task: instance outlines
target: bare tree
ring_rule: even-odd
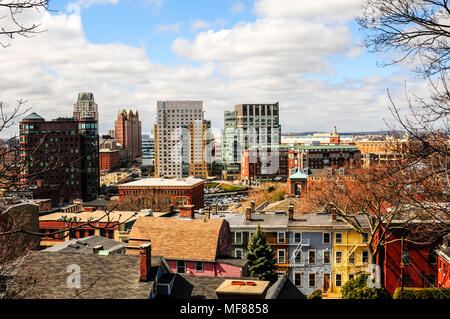
[[[448,0],[365,0],[363,4],[363,16],[356,18],[359,24],[366,33],[363,42],[372,52],[380,52],[395,51],[400,55],[394,58],[393,63],[406,62],[417,62],[420,58],[424,65],[415,70],[428,75],[448,70],[448,64],[450,57],[449,45],[450,27],[450,9]]]
[[[10,46],[13,39],[18,36],[27,37],[31,37],[38,33],[44,32],[46,30],[40,30],[40,24],[29,22],[22,22],[22,17],[27,13],[33,10],[36,11],[41,12],[49,9],[50,0],[7,0],[3,1],[0,1],[0,21],[2,25],[0,28],[0,45],[4,47]]]

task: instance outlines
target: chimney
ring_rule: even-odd
[[[93,252],[94,254],[98,254],[100,250],[103,250],[103,246],[101,245],[97,245],[93,247]]]
[[[149,281],[151,266],[151,243],[146,243],[148,244],[144,244],[140,245],[139,249],[140,255],[140,281]]]
[[[250,221],[251,219],[251,208],[249,207],[246,208],[245,219],[246,221]]]
[[[253,199],[251,202],[251,213],[255,213],[255,202]]]
[[[210,218],[210,208],[209,208],[205,211],[204,216],[204,220],[205,222],[209,220]]]
[[[195,217],[194,209],[194,205],[184,205],[179,208],[179,217],[181,218],[185,218],[194,219]]]
[[[294,220],[294,205],[290,204],[288,208],[289,221],[290,220]]]

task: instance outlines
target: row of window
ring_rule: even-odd
[[[177,260],[176,263],[177,273],[186,273],[186,261],[181,261]],[[204,271],[204,267],[203,262],[199,261],[196,261],[195,264],[195,271],[198,272],[202,272]]]
[[[232,232],[232,244],[243,244],[243,232]],[[331,244],[331,232],[322,232],[322,244]],[[277,243],[287,243],[286,232],[277,232]],[[294,232],[293,237],[293,243],[302,243],[302,232]],[[339,232],[335,232],[335,238],[334,243],[338,244],[343,243],[343,234]],[[362,236],[362,243],[366,243],[367,236]],[[249,232],[249,238],[251,238],[253,232]]]
[[[303,275],[305,275],[301,272],[295,272],[294,275],[294,285],[297,287],[302,287],[303,285]],[[316,273],[308,273],[308,287],[310,288],[314,288],[317,286]],[[337,287],[341,287],[342,285],[342,274],[337,273],[336,275],[335,273],[335,286]],[[323,276],[323,284],[328,286],[328,288],[330,284],[330,280],[331,276],[330,273],[324,273]],[[349,274],[349,280],[354,279],[356,275],[352,274]],[[324,287],[324,291],[328,289]]]

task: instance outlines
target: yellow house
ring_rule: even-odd
[[[366,242],[362,235],[350,228],[338,227],[341,229],[335,229],[333,232],[333,276],[331,283],[330,289],[324,298],[341,298],[340,291],[341,287],[349,280],[365,273],[369,273],[368,270],[370,259],[368,247]]]

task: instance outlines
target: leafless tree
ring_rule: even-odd
[[[5,0],[0,2],[0,22],[2,25],[0,28],[0,45],[4,47],[10,46],[13,39],[18,36],[26,37],[30,37],[45,31],[40,29],[40,24],[29,22],[22,22],[22,17],[27,13],[33,10],[40,12],[47,10],[49,10],[49,6],[50,0]]]

